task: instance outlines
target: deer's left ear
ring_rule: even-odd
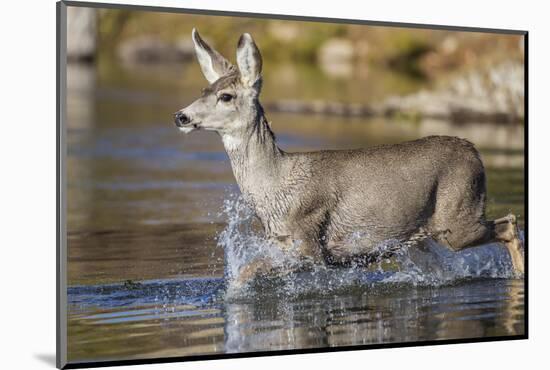
[[[262,65],[262,58],[259,50],[249,33],[245,33],[239,38],[237,49],[237,63],[241,76],[242,83],[246,86],[251,87],[258,81],[261,75]]]

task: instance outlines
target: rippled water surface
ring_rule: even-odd
[[[143,281],[138,287],[115,285],[71,287],[69,293],[71,299],[70,352],[73,359],[86,360],[101,359],[148,358],[231,352],[241,352],[398,342],[511,335],[523,332],[523,287],[520,281],[506,280],[469,281],[441,287],[388,286],[352,287],[330,294],[319,292],[294,296],[267,294],[234,301],[223,299],[223,278],[184,279]]]
[[[508,255],[497,245],[488,245],[454,254],[434,244],[428,257],[411,251],[367,269],[319,270],[260,281],[245,289],[235,289],[224,277],[224,265],[238,263],[246,253],[263,253],[266,247],[247,210],[242,210],[228,160],[217,134],[201,132],[188,136],[181,135],[171,124],[171,113],[191,102],[203,86],[195,65],[142,70],[138,67],[102,66],[97,68],[69,67],[67,175],[68,189],[69,360],[75,362],[335,346],[511,335],[524,334],[524,281],[512,278]],[[469,138],[480,148],[488,173],[489,198],[488,214],[492,219],[513,211],[524,223],[523,127],[471,122],[458,126],[442,121],[401,122],[382,119],[356,119],[267,113],[282,148],[289,151],[348,148],[402,141],[432,134],[450,134]],[[300,86],[317,86],[318,98],[333,98],[342,84],[313,73],[303,75],[285,78],[266,77],[265,88],[266,99],[291,98],[289,91],[316,98],[314,92],[300,90]],[[370,82],[357,79],[353,91]]]

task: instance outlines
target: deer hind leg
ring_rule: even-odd
[[[493,221],[477,221],[473,223],[469,222],[460,223],[460,219],[457,223],[452,224],[446,232],[439,235],[433,235],[433,238],[439,243],[447,246],[453,250],[457,251],[491,242],[498,242],[504,245],[508,251],[511,259],[515,274],[519,276],[524,275],[524,266],[523,247],[519,236],[516,219],[514,215],[510,214],[506,216]]]
[[[502,218],[493,221],[494,227],[495,238],[506,246],[511,258],[515,273],[519,275],[524,275],[524,262],[523,247],[519,237],[516,217],[512,213]]]

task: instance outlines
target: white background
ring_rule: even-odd
[[[2,37],[1,49],[0,158],[1,164],[0,243],[2,258],[0,294],[2,315],[0,361],[2,368],[53,368],[55,349],[55,88],[55,0],[12,0],[2,3],[0,28]],[[529,63],[530,83],[529,151],[530,299],[530,340],[522,341],[454,345],[244,359],[140,366],[139,369],[239,369],[312,368],[319,369],[368,368],[441,369],[510,369],[547,367],[550,338],[548,286],[550,258],[546,232],[550,227],[545,217],[550,207],[547,194],[550,100],[548,91],[550,60],[550,22],[544,1],[401,0],[361,1],[356,0],[314,1],[281,0],[265,2],[246,0],[219,1],[151,0],[133,1],[128,0],[111,2],[180,7],[390,21],[498,28],[526,29],[530,31]]]

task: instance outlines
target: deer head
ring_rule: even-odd
[[[200,129],[218,132],[223,137],[238,137],[240,132],[246,132],[249,127],[253,125],[262,110],[258,100],[261,88],[261,78],[262,60],[259,50],[251,36],[246,33],[240,37],[237,47],[237,68],[211,47],[202,39],[197,31],[193,29],[192,36],[198,61],[204,76],[210,84],[202,92],[202,96],[188,106],[175,113],[175,124],[182,132],[187,133]]]

